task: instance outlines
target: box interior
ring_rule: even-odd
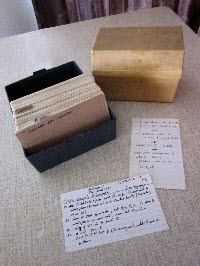
[[[83,73],[76,63],[74,61],[67,63],[51,69],[45,70],[47,69],[42,69],[33,73],[33,75],[27,78],[23,79],[19,81],[6,86],[6,91],[9,101],[12,101],[21,97],[25,96],[43,89],[56,84],[72,78],[77,76],[83,74]]]

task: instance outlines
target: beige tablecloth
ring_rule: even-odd
[[[77,23],[28,33],[0,40],[0,111],[1,139],[0,150],[1,154],[0,175],[1,179],[0,226],[0,265],[145,265],[200,265],[199,248],[200,241],[199,234],[199,183],[200,171],[199,154],[200,74],[200,40],[169,8],[155,8]],[[24,157],[20,143],[14,135],[14,124],[4,87],[8,84],[31,75],[33,71],[43,68],[51,68],[74,59],[85,73],[91,73],[91,60],[90,55],[99,27],[138,26],[170,26],[172,25],[183,25],[186,52],[183,77],[178,90],[174,103],[109,102],[110,107],[118,118],[117,129],[117,139],[63,164],[42,174],[38,173]],[[170,228],[169,230],[77,252],[65,253],[60,197],[61,193],[121,179],[128,177],[131,127],[131,119],[136,117],[175,118],[180,119],[180,125],[187,191],[157,189],[157,193]]]

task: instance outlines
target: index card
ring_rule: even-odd
[[[185,179],[182,155],[181,143],[179,127],[179,121],[176,119],[136,118],[132,120],[131,152],[130,153],[130,165],[129,170],[130,176],[134,175],[138,175],[148,173],[150,174],[153,180],[155,187],[159,188],[172,189],[186,189],[185,184]]]
[[[144,176],[131,177],[127,179],[101,185],[91,187],[71,192],[61,194],[61,202],[62,210],[66,252],[70,252],[101,245],[111,243],[160,231],[169,229],[154,187],[150,175],[142,175]]]

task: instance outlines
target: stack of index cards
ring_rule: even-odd
[[[86,74],[83,74],[70,79],[17,99],[10,102],[15,122],[16,129],[15,133],[24,148],[31,154],[33,154],[61,143],[65,140],[77,134],[83,133],[99,125],[104,123],[110,119],[109,113],[104,93],[102,91],[99,86],[95,83],[93,78]]]

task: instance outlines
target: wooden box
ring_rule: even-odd
[[[182,27],[141,27],[119,28],[102,28],[99,32],[94,46],[92,52],[92,72],[96,82],[105,93],[107,100],[120,100],[141,101],[164,102],[173,102],[179,81],[182,76],[184,56],[184,47]]]

